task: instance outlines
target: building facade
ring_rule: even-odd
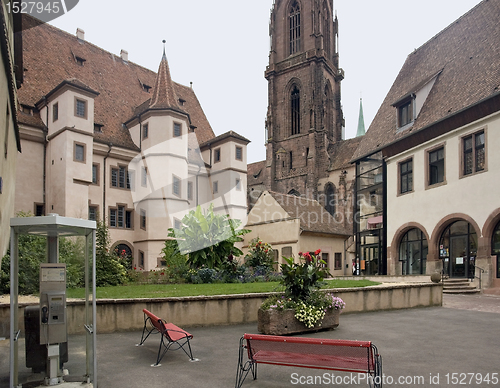
[[[133,256],[135,268],[150,270],[161,264],[161,253],[169,228],[180,227],[183,216],[198,205],[206,209],[213,201],[215,209],[236,218],[246,214],[246,147],[248,140],[233,132],[216,137],[192,88],[173,82],[164,49],[157,74],[128,60],[128,53],[124,50],[116,56],[86,41],[82,29],[72,35],[27,16],[22,20],[25,25],[25,87],[19,93],[21,108],[19,113],[21,141],[25,152],[19,157],[16,184],[16,211],[30,211],[37,215],[55,213],[69,217],[103,220],[109,228],[113,248]],[[224,162],[218,163],[212,159],[212,149],[217,149]]]
[[[500,160],[496,154],[500,132],[500,29],[498,24],[500,0],[488,0],[482,2],[409,55],[355,155],[357,170],[356,194],[357,198],[355,233],[357,244],[356,253],[366,275],[374,273],[400,275],[429,274],[442,271],[448,277],[470,279],[477,284],[480,276],[483,287],[500,288],[499,256],[500,252],[500,199],[495,193],[499,175]]]
[[[3,143],[0,166],[0,261],[8,249],[10,241],[10,218],[14,216],[16,166],[18,154],[21,150],[17,117],[17,90],[22,84],[22,62],[22,37],[20,33],[20,16],[9,13],[6,7],[6,3],[2,2],[0,8],[0,47],[1,51],[0,62],[0,107],[1,111],[0,120],[0,138]]]

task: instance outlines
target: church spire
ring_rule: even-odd
[[[174,108],[178,110],[181,110],[178,104],[177,97],[175,93],[166,55],[165,50],[165,40],[163,40],[164,46],[162,59],[160,63],[157,76],[154,87],[150,104],[150,108],[163,109]]]
[[[362,102],[362,98],[360,98],[360,106],[359,115],[357,132],[356,137],[359,137],[365,135],[365,128],[363,111]]]

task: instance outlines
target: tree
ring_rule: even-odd
[[[127,279],[127,272],[124,266],[120,262],[119,257],[115,254],[110,252],[110,240],[108,228],[103,221],[97,221],[96,238],[96,286],[114,286],[123,284]]]
[[[240,220],[229,219],[229,215],[223,215],[215,214],[213,210],[213,205],[211,204],[208,210],[204,214],[198,204],[196,210],[191,210],[182,220],[184,227],[180,229],[176,229],[170,228],[168,236],[176,239],[179,252],[183,254],[189,253],[188,262],[192,268],[198,268],[204,265],[209,268],[220,268],[224,266],[226,259],[232,261],[233,256],[239,256],[244,253],[233,245],[244,240],[241,236],[251,231],[244,229],[238,229],[241,224]]]

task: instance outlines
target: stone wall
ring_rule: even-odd
[[[257,322],[257,311],[261,304],[271,293],[253,294],[187,297],[177,298],[135,299],[107,300],[103,299],[97,300],[97,333],[141,330],[144,323],[142,309],[146,308],[158,316],[183,328],[197,326],[227,325]],[[430,283],[414,283],[416,284],[383,285],[360,288],[327,290],[346,301],[346,307],[343,313],[352,313],[421,307],[442,306],[442,285]],[[84,317],[84,301],[69,301],[67,304],[68,334],[79,334],[84,333],[83,321]],[[0,337],[9,337],[10,304],[0,304]],[[19,304],[19,328],[24,336],[24,307],[29,304]]]

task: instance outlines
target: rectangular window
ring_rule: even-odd
[[[401,194],[413,191],[413,182],[412,163],[412,159],[406,161],[399,164],[400,176],[400,194]]]
[[[189,182],[189,180],[187,184],[188,194],[188,200],[193,200],[193,182]]]
[[[182,222],[179,220],[174,218],[174,229],[180,230],[182,227]]]
[[[444,155],[444,146],[437,149],[428,153],[429,157],[429,185],[433,185],[444,181],[445,172]]]
[[[77,98],[75,102],[75,116],[87,119],[87,101],[83,100]]]
[[[213,182],[213,194],[219,193],[218,192],[218,181],[214,181],[216,182]]]
[[[140,211],[140,221],[141,229],[146,230],[146,211],[142,209]]]
[[[214,150],[214,161],[215,163],[220,162],[221,158],[221,150],[222,149],[218,148]]]
[[[236,190],[241,191],[241,180],[238,178],[236,178],[236,180],[235,184]]]
[[[148,138],[148,132],[149,128],[148,124],[144,124],[143,126],[142,139],[144,139]]]
[[[44,216],[45,214],[45,208],[44,204],[35,204],[35,216]]]
[[[328,269],[329,267],[329,253],[322,252],[321,255],[321,259],[326,263],[322,265],[324,266],[323,267]]]
[[[282,248],[282,256],[288,258],[292,257],[293,254],[292,247],[288,246]]]
[[[291,150],[289,153],[289,169],[291,170],[293,167],[293,154]]]
[[[125,206],[117,206],[117,208],[110,208],[109,215],[109,226],[119,228],[132,229],[132,211],[126,209]]]
[[[144,252],[143,251],[139,251],[139,266],[142,268],[144,268],[145,258]]]
[[[342,253],[335,253],[334,256],[334,268],[335,270],[339,270],[342,269]]]
[[[118,187],[118,169],[114,168],[112,168],[111,171],[111,186],[114,187]]]
[[[172,190],[173,194],[180,197],[181,195],[181,179],[174,175],[173,177],[173,181]]]
[[[88,213],[88,219],[90,220],[97,221],[97,214],[98,210],[97,206],[89,206]]]
[[[146,167],[142,167],[141,170],[141,186],[146,187],[147,187],[147,169]]]
[[[117,209],[110,209],[109,223],[110,227],[116,227],[117,225]]]
[[[131,181],[133,180],[132,173],[128,171],[126,167],[122,166],[117,167],[119,168],[111,168],[111,186],[121,188],[131,189]]]
[[[182,129],[181,124],[177,123],[174,123],[174,131],[173,136],[176,137],[180,137],[182,134]]]
[[[243,148],[239,146],[236,146],[236,160],[242,161],[243,159]]]
[[[403,127],[408,124],[409,124],[413,121],[413,117],[412,100],[410,100],[398,107],[398,126],[399,128]]]
[[[55,103],[53,106],[53,111],[52,109],[53,117],[53,122],[54,122],[58,120],[58,103]]]
[[[485,134],[483,130],[477,133],[466,137],[462,138],[463,146],[463,175],[468,175],[485,170]]]
[[[74,150],[74,161],[85,163],[85,145],[80,143],[75,143]]]
[[[99,165],[97,164],[93,164],[92,167],[92,183],[97,185],[98,183],[99,185]]]

